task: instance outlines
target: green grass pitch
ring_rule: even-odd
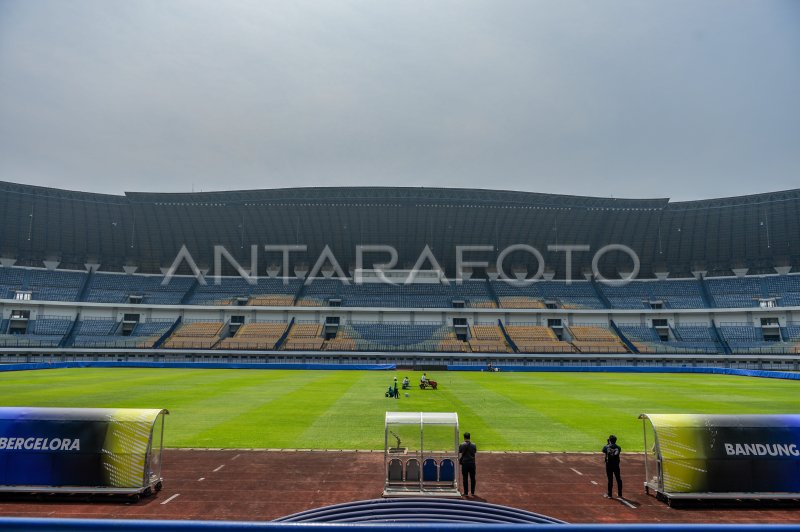
[[[610,433],[616,433],[624,450],[641,450],[643,446],[640,413],[800,413],[800,383],[795,381],[731,376],[688,374],[430,372],[429,377],[440,382],[438,391],[422,391],[415,387],[397,401],[383,396],[393,377],[407,375],[415,386],[420,373],[385,371],[303,371],[253,370],[82,368],[0,373],[0,406],[167,408],[172,414],[167,417],[165,445],[171,447],[383,449],[383,417],[386,411],[457,411],[462,431],[470,431],[481,450],[598,451]]]

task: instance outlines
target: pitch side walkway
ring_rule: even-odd
[[[164,490],[155,496],[135,503],[109,502],[1,501],[0,515],[38,517],[241,520],[268,520],[303,510],[349,501],[377,498],[382,491],[383,453],[358,452],[211,450],[167,450],[164,454]],[[626,455],[622,469],[627,501],[603,499],[606,479],[600,454],[498,454],[480,453],[478,464],[478,495],[480,500],[537,512],[574,523],[698,523],[800,523],[800,507],[775,508],[673,509],[643,493],[642,484],[644,476],[642,455]]]

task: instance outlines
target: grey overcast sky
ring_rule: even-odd
[[[792,0],[588,1],[446,0],[265,1],[173,0],[0,0],[0,180],[106,193],[359,185],[492,188],[581,195],[696,199],[754,193],[800,187],[800,2]]]

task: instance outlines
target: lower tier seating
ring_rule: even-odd
[[[546,326],[524,325],[505,325],[506,331],[520,352],[525,353],[570,353],[575,351],[574,346],[567,342],[560,341],[552,329]]]
[[[471,335],[469,341],[470,351],[478,353],[507,353],[512,351],[505,339],[502,331],[498,325],[481,325],[477,324],[470,327]]]
[[[256,323],[258,322],[241,325],[234,336],[223,339],[216,347],[222,349],[261,350],[270,350],[274,349],[277,343],[286,330],[288,324],[282,323]]]
[[[211,349],[219,340],[219,336],[224,324],[223,322],[192,322],[183,324],[174,331],[164,344],[163,347],[169,349]]]
[[[324,343],[322,336],[322,325],[317,323],[297,323],[292,326],[282,348],[285,350],[312,350],[317,351],[323,349]]]
[[[569,329],[573,344],[579,352],[586,353],[628,353],[627,349],[619,337],[610,328],[599,326],[572,325]]]

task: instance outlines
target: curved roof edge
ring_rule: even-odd
[[[381,200],[430,202],[434,201],[549,205],[600,206],[662,208],[669,202],[668,198],[642,199],[612,198],[550,194],[520,191],[456,188],[394,187],[309,187],[305,188],[291,188],[244,190],[191,193],[157,193],[127,192],[125,196],[136,202],[177,202],[184,203],[217,202],[249,203],[268,201],[300,201],[307,202],[322,201],[327,202],[339,200],[354,201],[377,201]]]
[[[386,199],[416,201],[456,201],[465,202],[587,206],[603,206],[651,208],[690,209],[756,204],[800,198],[800,189],[794,189],[748,195],[674,202],[667,198],[621,198],[552,194],[523,191],[472,188],[378,187],[305,187],[199,192],[127,192],[123,195],[119,195],[85,192],[0,181],[0,191],[22,194],[32,194],[64,199],[120,204],[133,203],[199,203],[216,202],[247,203],[266,201],[328,201],[340,199],[349,201]]]
[[[26,195],[49,197],[59,199],[66,199],[76,201],[82,201],[102,203],[123,204],[129,203],[125,196],[68,190],[34,185],[22,184],[4,181],[0,181],[0,192],[12,193]]]

